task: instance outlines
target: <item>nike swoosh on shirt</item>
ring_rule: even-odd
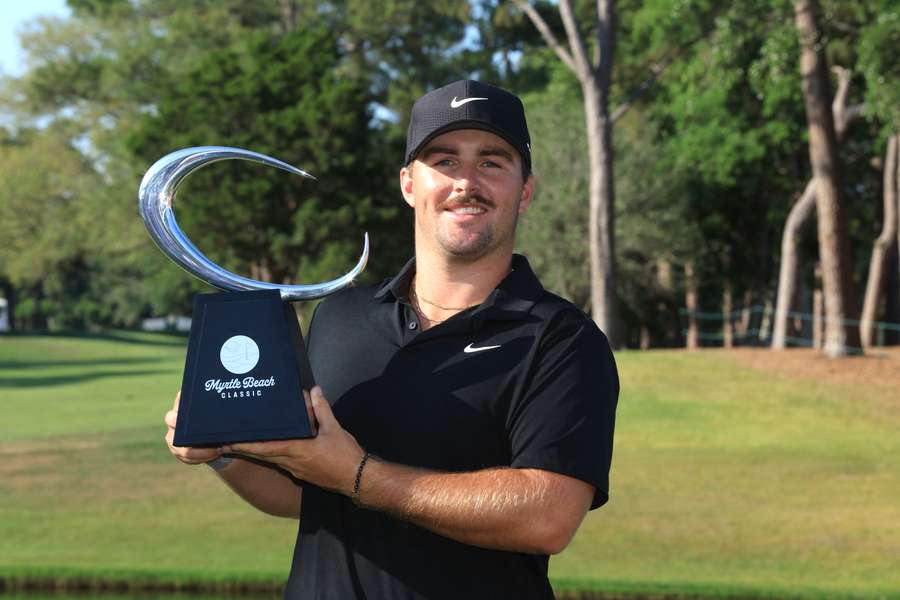
[[[495,349],[501,347],[500,345],[487,346],[481,347],[474,347],[471,342],[464,350],[465,353],[472,353],[486,350]]]
[[[488,100],[488,98],[480,97],[465,98],[461,100],[457,100],[457,97],[454,97],[450,104],[452,108],[457,108],[465,104],[473,101],[484,100]]]

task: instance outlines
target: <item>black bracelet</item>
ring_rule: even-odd
[[[362,474],[366,464],[371,455],[366,451],[358,467],[351,497],[353,504],[357,506],[361,506],[360,499],[360,486]]]

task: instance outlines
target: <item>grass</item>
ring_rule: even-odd
[[[558,592],[597,591],[609,594],[695,597],[900,598],[900,405],[894,389],[879,385],[845,385],[772,376],[740,366],[723,353],[625,352],[617,355],[622,382],[609,506],[590,513],[569,549],[551,560],[551,576]],[[289,567],[296,523],[255,513],[225,489],[207,469],[182,466],[167,455],[161,419],[180,383],[185,340],[157,335],[124,333],[104,336],[0,336],[0,579],[49,578],[160,582],[283,582]]]

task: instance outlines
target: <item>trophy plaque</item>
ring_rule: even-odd
[[[194,304],[174,440],[174,446],[208,447],[241,442],[306,438],[313,436],[302,393],[315,385],[296,314],[290,302],[321,298],[348,286],[366,265],[369,249],[368,234],[364,236],[363,252],[355,267],[343,276],[325,283],[292,285],[273,284],[243,277],[219,267],[199,251],[182,232],[175,219],[174,202],[178,186],[191,172],[214,162],[230,159],[246,160],[272,166],[306,178],[314,178],[307,173],[279,160],[254,152],[236,148],[209,146],[178,150],[160,159],[146,172],[139,189],[139,210],[151,238],[170,259],[194,276],[223,291],[218,293],[196,295]]]

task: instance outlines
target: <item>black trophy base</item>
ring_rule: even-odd
[[[296,314],[292,306],[282,301],[277,290],[199,294],[195,300],[174,440],[174,446],[210,447],[231,443],[306,438],[313,437],[301,389],[310,389],[314,382]]]

